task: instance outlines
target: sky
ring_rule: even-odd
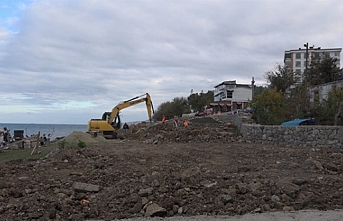
[[[205,93],[224,81],[233,80],[240,84],[250,84],[253,76],[257,85],[266,85],[265,73],[275,68],[277,64],[283,64],[285,50],[298,49],[308,42],[312,46],[326,48],[341,48],[343,44],[343,0],[187,0],[9,0],[0,0],[0,123],[87,124],[90,119],[101,118],[104,111],[109,111],[120,102],[147,93],[151,96],[155,110],[164,102],[171,101],[177,97],[187,97],[192,93]],[[143,102],[120,111],[123,122],[143,121],[148,119],[146,108]]]

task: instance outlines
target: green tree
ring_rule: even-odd
[[[254,110],[253,118],[255,119],[257,123],[261,124],[272,125],[278,125],[289,118],[289,111],[287,108],[288,101],[287,100],[283,93],[275,88],[271,89],[267,89],[263,91],[260,95],[255,95],[253,100],[251,103],[252,107]]]
[[[189,113],[190,111],[190,110],[187,98],[181,97],[177,97],[173,99],[172,104],[173,102],[172,108],[172,112],[174,113],[174,117],[175,116],[181,117],[183,113]]]
[[[181,117],[183,113],[189,113],[190,111],[187,99],[183,97],[175,97],[171,102],[169,101],[163,103],[159,105],[154,115],[154,119],[158,120],[162,120],[161,119],[164,114],[167,118],[168,119],[174,118],[175,116],[180,117]]]
[[[311,115],[311,111],[309,99],[309,95],[304,84],[300,84],[293,88],[292,88],[286,97],[287,97],[287,106],[286,108],[289,114],[289,118],[305,118]]]
[[[154,118],[156,120],[161,120],[163,115],[165,115],[167,117],[171,118],[173,115],[172,111],[171,113],[172,102],[169,101],[161,103],[158,107],[156,111],[155,109]]]
[[[276,69],[272,70],[271,70],[265,73],[265,78],[266,76],[267,81],[270,85],[270,88],[274,88],[274,87],[279,91],[285,92],[288,88],[296,82],[297,82],[299,78],[300,77],[296,75],[295,72],[290,72],[288,68],[279,64],[274,68]]]
[[[327,53],[320,53],[322,54],[317,53],[312,57],[309,70],[305,73],[305,77],[309,85],[317,85],[326,83],[331,82],[335,80],[335,74],[336,74],[341,71],[340,70],[337,66],[337,58],[333,58]]]
[[[213,91],[209,91],[206,93],[201,92],[200,94],[196,93],[191,94],[188,98],[181,97],[177,97],[175,98],[171,101],[163,102],[155,111],[154,115],[154,119],[158,120],[162,120],[161,119],[164,114],[168,119],[174,118],[176,116],[181,117],[183,113],[184,114],[189,113],[192,111],[200,111],[204,110],[204,108],[208,103],[213,102],[214,97],[213,96]]]
[[[201,92],[200,94],[196,93],[191,94],[187,99],[190,106],[191,110],[196,111],[203,111],[205,106],[209,103],[214,101],[214,93],[213,91],[209,91],[206,93]]]
[[[255,86],[254,91],[254,96],[257,95],[258,95],[262,94],[264,90],[269,89],[267,87],[261,86]]]
[[[334,125],[335,123],[335,116],[339,110],[340,104],[343,100],[343,88],[334,86],[331,91],[329,91],[327,99],[322,101],[323,102],[315,102],[312,108],[313,114],[316,119],[317,124],[324,125]],[[343,125],[342,115],[337,120],[336,124],[339,125]]]

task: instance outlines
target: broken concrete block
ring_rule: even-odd
[[[153,190],[154,189],[150,187],[145,189],[140,189],[138,193],[138,195],[142,197],[146,197],[152,194]]]
[[[166,216],[166,210],[167,209],[163,208],[157,204],[155,203],[153,203],[149,205],[146,208],[145,217],[152,217],[157,216],[162,217]]]
[[[99,190],[99,186],[97,185],[90,184],[78,182],[75,182],[73,185],[74,191],[77,192],[98,192]]]

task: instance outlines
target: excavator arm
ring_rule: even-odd
[[[147,111],[148,113],[149,121],[152,122],[152,114],[154,113],[152,101],[150,96],[147,92],[145,95],[146,97],[142,98],[144,95],[138,96],[126,101],[120,103],[112,109],[112,111],[109,118],[108,119],[108,123],[111,124],[113,124],[112,123],[118,115],[120,110],[124,109],[131,106],[135,105],[139,103],[145,102],[146,104]]]
[[[111,112],[105,112],[102,117],[102,119],[91,119],[88,124],[88,131],[94,134],[101,133],[102,133],[104,137],[109,138],[116,138],[117,134],[115,130],[120,128],[120,120],[119,113],[121,110],[139,103],[145,102],[146,104],[147,111],[148,113],[149,121],[152,122],[152,115],[154,112],[152,101],[150,95],[147,93],[140,96],[135,97],[126,101],[121,102],[116,106],[113,108]]]

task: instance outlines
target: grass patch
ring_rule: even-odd
[[[40,154],[34,153],[31,155],[33,148],[22,149],[14,150],[3,150],[3,152],[0,152],[0,164],[3,163],[11,161],[26,160],[36,160],[44,157],[53,150],[56,149],[56,145],[50,144],[52,145],[41,147],[40,148],[39,146],[38,151],[42,152]]]
[[[67,142],[64,138],[63,140],[58,142],[58,146],[60,150],[61,148],[61,150],[66,148],[67,144]]]

